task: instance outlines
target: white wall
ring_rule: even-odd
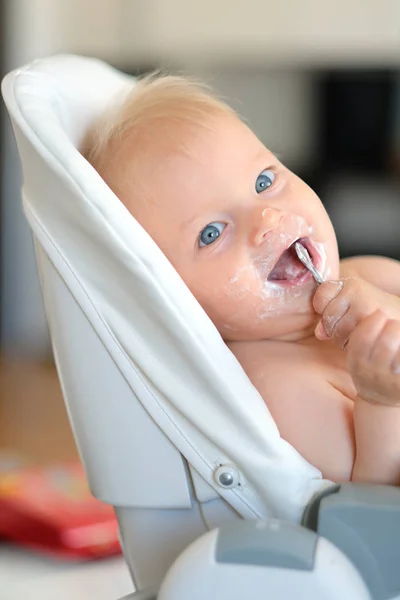
[[[203,64],[218,63],[232,66],[237,63],[267,66],[295,65],[347,64],[351,61],[400,64],[400,2],[396,0],[337,0],[328,3],[317,0],[203,0],[196,2],[181,0],[11,0],[6,4],[13,33],[8,41],[17,62],[24,62],[26,56],[38,56],[65,49],[102,56],[117,62],[133,61],[147,57],[165,61],[176,60],[197,61]]]
[[[196,2],[185,0],[146,0],[141,3],[144,7],[142,16],[146,34],[142,30],[137,38],[130,34],[130,23],[137,10],[137,2],[126,2],[121,4],[125,13],[123,37],[125,52],[139,50],[144,44],[155,59],[173,60],[179,57],[189,60],[227,64],[260,64],[264,66],[290,65],[299,64],[303,65],[346,64],[353,60],[362,63],[400,63],[400,2],[395,0],[203,0]]]

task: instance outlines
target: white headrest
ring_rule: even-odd
[[[36,236],[57,263],[72,290],[80,288],[91,301],[99,335],[129,382],[131,370],[136,370],[146,382],[149,394],[139,398],[149,412],[192,465],[210,485],[215,487],[213,472],[221,456],[235,464],[242,474],[245,485],[231,492],[236,498],[236,506],[246,505],[258,516],[272,515],[298,521],[307,501],[323,483],[320,472],[304,460],[289,444],[282,440],[268,409],[209,319],[161,251],[94,170],[76,150],[89,123],[107,104],[114,95],[124,93],[133,80],[96,60],[73,56],[58,56],[38,61],[9,75],[4,82],[3,91],[14,125],[22,131],[27,143],[20,145],[25,184],[24,200],[26,213]]]

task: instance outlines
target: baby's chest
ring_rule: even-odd
[[[326,383],[334,388],[347,398],[354,401],[357,393],[354,383],[347,366],[345,350],[338,349],[332,345],[327,345],[320,348],[317,345],[308,356],[308,363],[307,370],[312,378],[315,371]]]
[[[260,346],[256,357],[247,355],[247,365],[243,364],[244,368],[248,367],[248,375],[264,400],[274,420],[283,439],[290,443],[307,460],[321,470],[328,479],[337,480],[348,480],[354,459],[353,420],[353,403],[356,393],[353,381],[346,368],[345,356],[325,348],[290,348],[288,344],[284,348],[285,352],[280,353],[281,348],[278,344],[275,352],[270,352],[271,346],[263,353]]]
[[[322,342],[316,340],[308,344],[297,344],[274,342],[238,344],[231,348],[254,385],[263,389],[264,394],[269,391],[272,396],[284,394],[286,389],[293,391],[293,382],[297,380],[311,382],[315,381],[317,390],[320,386],[325,390],[329,387],[333,387],[350,400],[355,400],[356,390],[352,378],[347,368],[345,351],[338,348],[329,342]]]
[[[333,388],[346,398],[353,401],[356,396],[356,389],[352,378],[347,368],[345,352],[328,343],[317,342],[308,346],[286,344],[285,347],[279,344],[260,347],[255,355],[249,352],[242,364],[255,385],[263,390],[264,394],[270,397],[281,397],[287,393],[291,396],[302,396],[302,388],[305,382],[307,389],[314,389],[322,394],[329,388]],[[298,387],[293,385],[294,381],[299,381]]]

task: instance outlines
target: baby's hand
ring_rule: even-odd
[[[326,282],[319,287],[314,297],[314,308],[322,317],[315,331],[317,339],[331,339],[342,348],[346,347],[347,363],[359,395],[368,402],[395,405],[400,405],[400,299],[379,289],[365,281],[351,278],[334,282]]]
[[[385,292],[364,280],[352,277],[335,281],[329,281],[322,284],[317,288],[313,300],[314,310],[321,315],[321,320],[316,329],[315,333],[317,338],[322,340],[331,339],[341,347],[345,347],[352,333],[362,320],[379,310],[390,319],[400,320],[400,298]]]

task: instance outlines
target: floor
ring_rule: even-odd
[[[2,360],[0,364],[0,452],[20,456],[22,460],[35,464],[45,464],[51,461],[67,460],[78,456],[69,425],[58,379],[54,365],[49,364],[26,362],[17,362]]]
[[[1,360],[0,365],[0,467],[11,460],[21,460],[30,464],[42,465],[78,457],[68,421],[57,376],[54,365]],[[63,562],[46,558],[5,543],[0,543],[0,598],[6,600],[87,600],[116,600],[132,591],[132,583],[126,566],[122,558],[118,557],[84,564]]]

